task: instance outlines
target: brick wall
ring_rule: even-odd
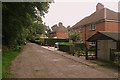
[[[68,38],[68,33],[66,32],[57,32],[56,35],[57,38],[62,38],[60,39]]]
[[[105,31],[107,31],[118,32],[119,28],[118,30],[118,23],[116,22],[105,22]],[[119,24],[120,24],[120,23],[119,22]]]
[[[120,33],[120,28],[118,27],[118,23],[116,22],[100,22],[102,23],[97,23],[96,25],[96,29],[94,30],[89,30],[89,26],[86,26],[86,32],[85,29],[85,25],[83,30],[84,31],[80,32],[80,34],[82,38],[84,43],[85,43],[85,31],[86,33],[86,40],[98,31],[107,31],[118,32],[119,31]],[[88,41],[87,43],[86,41],[87,45],[89,45]],[[120,23],[119,24],[120,26]]]
[[[82,38],[84,43],[85,43],[85,34],[86,36],[86,40],[98,31],[104,31],[105,29],[105,23],[103,22],[101,23],[97,23],[96,25],[96,29],[94,30],[89,30],[89,25],[85,26],[84,27],[82,32],[80,32],[80,34]],[[85,32],[85,28],[86,26],[86,30]],[[86,31],[86,35],[85,33]],[[87,43],[88,45],[88,42]]]

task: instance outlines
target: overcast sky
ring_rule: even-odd
[[[50,4],[49,12],[46,14],[44,19],[43,20],[46,24],[46,25],[51,27],[52,26],[59,23],[60,22],[62,22],[65,27],[69,26],[68,25],[72,26],[85,17],[88,16],[94,12],[95,12],[97,3],[102,3],[104,6],[105,7],[117,12],[118,12],[118,1],[120,0],[83,0],[85,1],[77,0],[55,0],[53,1],[55,2]]]

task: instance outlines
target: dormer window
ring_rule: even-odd
[[[94,23],[89,25],[89,30],[95,30],[96,29],[96,25]]]

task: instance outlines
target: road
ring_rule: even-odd
[[[97,70],[95,69],[70,59],[55,53],[56,52],[51,51],[41,47],[41,46],[38,45],[33,43],[28,43],[23,50],[16,58],[12,63],[11,68],[11,76],[9,77],[14,78],[115,78],[118,76],[112,75],[103,71]]]

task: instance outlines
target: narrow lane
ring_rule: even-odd
[[[100,71],[90,67],[74,61],[72,60],[57,54],[55,54],[55,52],[47,50],[36,44],[30,43],[28,43],[25,47],[23,51],[13,62],[11,68],[11,78],[114,78],[118,76],[114,75],[107,74],[103,71]]]

